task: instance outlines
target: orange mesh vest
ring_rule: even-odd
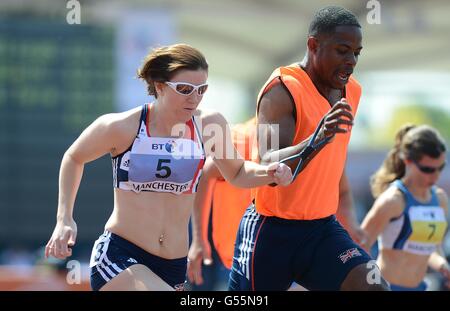
[[[246,209],[252,201],[251,189],[238,188],[230,184],[224,180],[218,180],[214,188],[212,214],[212,236],[214,245],[224,265],[231,270],[232,260],[234,252],[234,245],[240,221]],[[252,152],[257,152],[253,149],[253,145],[256,150],[255,132],[256,124],[256,119],[253,118],[244,124],[236,125],[232,130],[232,137],[234,145],[241,155],[246,160],[250,160]]]
[[[344,169],[348,144],[350,137],[350,133],[337,134],[332,141],[328,144],[310,161],[305,169],[300,173],[292,184],[286,187],[278,186],[274,187],[266,186],[260,187],[255,190],[256,210],[261,214],[268,216],[274,216],[286,219],[308,220],[324,218],[337,212],[339,197],[339,182]],[[331,107],[327,100],[320,94],[307,74],[297,63],[289,66],[276,69],[263,87],[258,97],[258,104],[263,94],[268,91],[270,82],[279,77],[289,91],[294,101],[297,115],[293,145],[300,143],[309,137],[314,131],[323,116],[329,111]],[[346,98],[352,109],[354,115],[356,113],[361,94],[361,87],[356,80],[351,76],[346,86]]]

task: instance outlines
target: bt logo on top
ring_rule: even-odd
[[[167,152],[172,153],[174,152],[177,147],[176,141],[172,140],[170,141],[165,144],[165,148]]]
[[[170,153],[174,153],[178,146],[176,142],[177,141],[171,140],[164,144],[158,143],[154,143],[151,145],[153,150],[165,150]]]

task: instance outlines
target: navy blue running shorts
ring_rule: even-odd
[[[334,215],[322,219],[310,220],[293,220],[264,216],[258,213],[252,203],[247,209],[240,223],[236,241],[232,267],[228,284],[229,290],[287,290],[294,281],[309,290],[339,290],[348,273],[357,266],[373,260],[365,251],[352,240],[347,232],[336,219]]]
[[[95,292],[103,286],[122,271],[135,264],[142,264],[146,266],[168,284],[176,290],[183,290],[186,279],[187,257],[172,259],[166,259],[151,254],[136,245],[121,237],[106,230],[95,243],[92,252],[90,264],[90,281],[91,287]]]

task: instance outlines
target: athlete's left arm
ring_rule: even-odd
[[[339,185],[339,203],[337,213],[336,215],[338,220],[344,227],[347,230],[354,241],[359,244],[363,244],[366,242],[367,238],[365,231],[361,229],[356,218],[352,195],[351,188],[345,170],[341,177]]]
[[[429,267],[436,271],[440,272],[446,279],[446,286],[450,289],[450,266],[446,259],[445,255],[442,248],[442,244],[438,246],[436,251],[431,254],[428,263]],[[448,198],[446,194],[442,189],[438,188],[436,191],[439,201],[440,206],[444,209],[446,216],[448,213]]]
[[[290,183],[292,176],[292,172],[288,166],[277,162],[270,163],[269,165],[263,165],[249,161],[245,161],[236,149],[232,141],[230,128],[226,120],[220,113],[215,112],[202,115],[202,123],[203,127],[202,134],[206,154],[212,157],[216,165],[225,179],[235,186],[243,188],[251,188],[274,183],[281,185],[286,185]]]

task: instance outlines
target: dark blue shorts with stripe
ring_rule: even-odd
[[[240,223],[236,241],[232,267],[228,284],[229,290],[287,290],[294,281],[309,290],[339,290],[342,283],[350,271],[357,266],[372,261],[371,257],[359,246],[352,240],[347,232],[336,219],[334,215],[322,219],[310,220],[291,220],[274,217],[263,216],[257,212],[252,203],[247,209]]]
[[[124,270],[135,264],[143,264],[168,284],[178,290],[182,290],[186,279],[187,257],[172,259],[167,259],[156,256],[147,252],[141,248],[125,239],[109,231],[105,231],[95,243],[92,252],[90,263],[90,281],[91,287],[95,292]]]

